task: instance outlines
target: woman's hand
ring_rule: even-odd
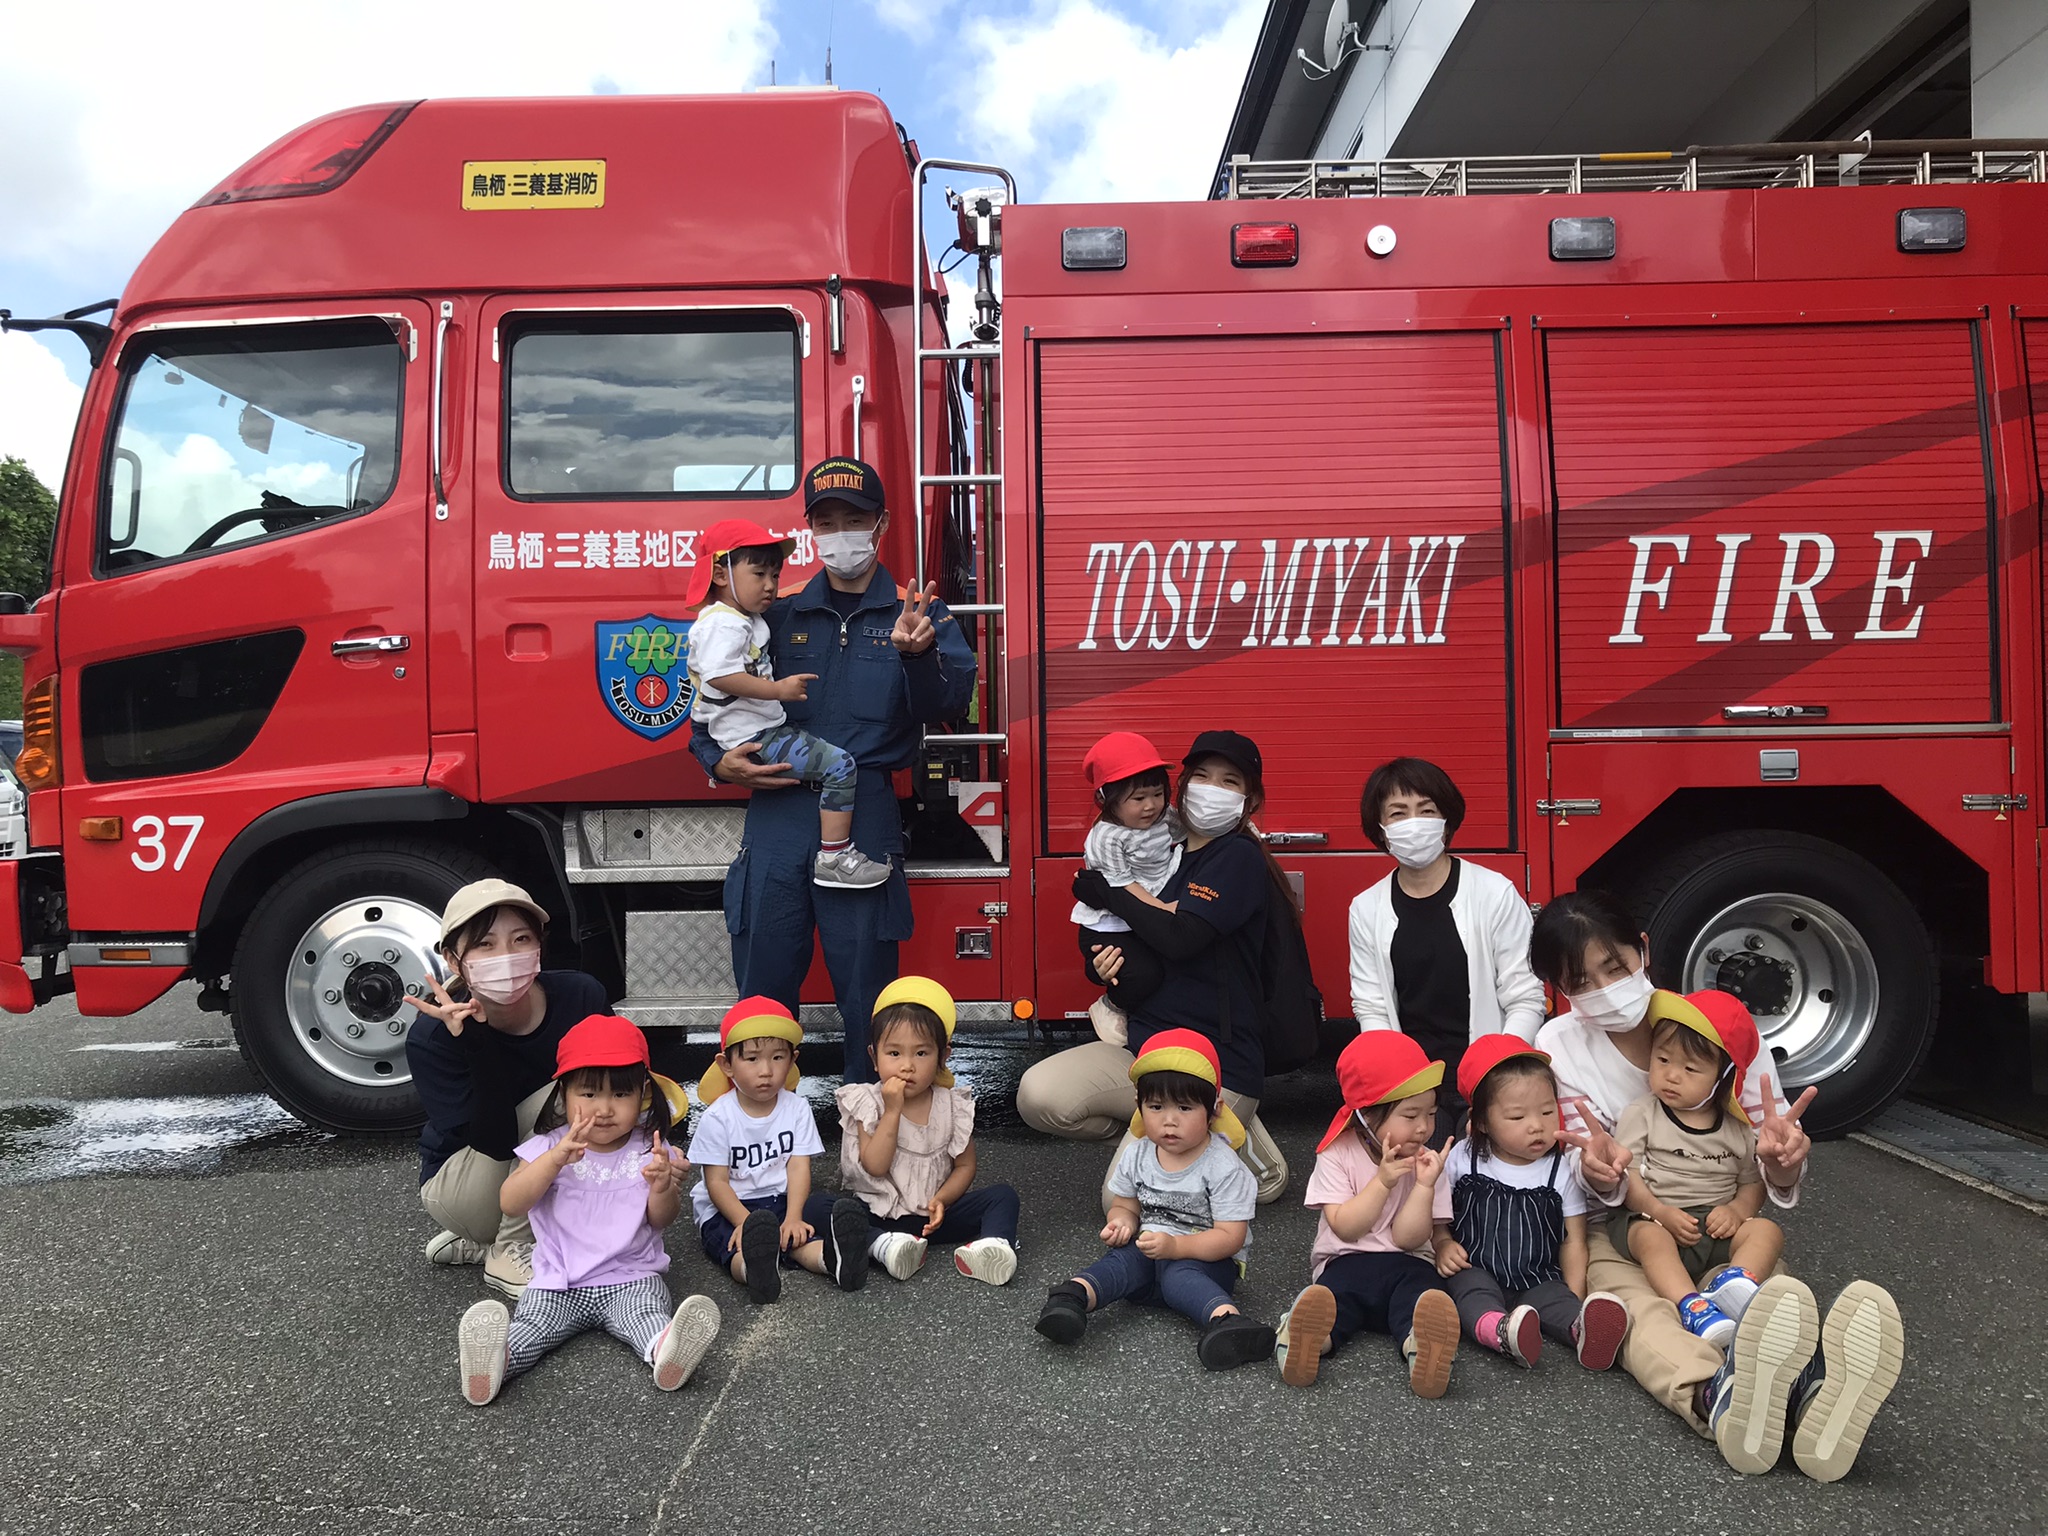
[[[1461,1272],[1470,1267],[1469,1251],[1454,1239],[1446,1238],[1435,1245],[1435,1264],[1440,1276],[1447,1278]]]
[[[1136,1232],[1136,1222],[1126,1212],[1114,1211],[1109,1216],[1100,1234],[1102,1242],[1111,1247],[1120,1247],[1130,1243]]]
[[[1682,1246],[1692,1246],[1700,1240],[1700,1227],[1696,1219],[1684,1209],[1668,1205],[1660,1205],[1651,1212],[1653,1219],[1671,1235]]]
[[[1110,945],[1106,946],[1093,946],[1091,964],[1098,978],[1106,984],[1112,984],[1120,971],[1125,958],[1120,946]]]
[[[1107,880],[1100,872],[1084,866],[1075,873],[1070,890],[1077,901],[1100,910],[1105,910],[1113,890]]]
[[[1158,1262],[1168,1261],[1179,1256],[1180,1239],[1176,1235],[1153,1231],[1139,1233],[1136,1239],[1136,1246],[1143,1255]]]
[[[1585,1098],[1581,1096],[1567,1101],[1578,1115],[1584,1128],[1581,1133],[1559,1129],[1559,1141],[1580,1151],[1580,1169],[1583,1179],[1595,1190],[1610,1193],[1621,1184],[1633,1154],[1609,1133]]]
[[[430,1002],[423,996],[406,995],[404,1000],[420,1012],[442,1021],[451,1037],[459,1037],[466,1023],[472,1020],[482,1021],[483,1015],[480,1003],[474,999],[458,1002],[450,997],[437,977],[431,974],[423,978],[434,999]]]
[[[1777,1095],[1771,1083],[1765,1083],[1762,1098],[1762,1121],[1758,1128],[1757,1152],[1770,1183],[1782,1190],[1792,1188],[1800,1179],[1812,1142],[1799,1124],[1799,1118],[1816,1098],[1817,1088],[1809,1085],[1782,1116],[1776,1110]]]

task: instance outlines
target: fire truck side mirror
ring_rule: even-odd
[[[13,616],[26,615],[31,611],[28,599],[21,594],[10,592],[0,592],[0,616]]]

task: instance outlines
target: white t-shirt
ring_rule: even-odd
[[[1526,1165],[1518,1165],[1498,1156],[1489,1156],[1476,1168],[1479,1173],[1503,1185],[1518,1189],[1539,1189],[1549,1185],[1559,1192],[1565,1217],[1582,1216],[1588,1211],[1588,1191],[1579,1174],[1579,1155],[1576,1149],[1567,1148],[1552,1181],[1549,1153]],[[1474,1144],[1469,1138],[1454,1144],[1434,1189],[1432,1215],[1434,1221],[1449,1222],[1452,1218],[1452,1193],[1458,1180],[1474,1172]]]
[[[1210,1230],[1224,1220],[1250,1222],[1256,1213],[1257,1181],[1223,1136],[1212,1132],[1208,1145],[1192,1164],[1176,1172],[1162,1167],[1155,1143],[1140,1138],[1122,1151],[1106,1184],[1110,1195],[1135,1200],[1140,1208],[1139,1230],[1183,1236]],[[1236,1257],[1242,1257],[1252,1243],[1248,1225],[1245,1240]]]
[[[787,1191],[787,1161],[794,1156],[818,1156],[824,1151],[811,1107],[796,1094],[783,1088],[768,1115],[757,1118],[749,1114],[737,1090],[730,1090],[713,1101],[700,1118],[686,1155],[698,1167],[722,1166],[728,1169],[732,1191],[742,1201],[772,1196]],[[704,1180],[700,1179],[691,1192],[693,1215],[700,1225],[717,1212]]]
[[[687,644],[687,668],[694,691],[691,714],[723,749],[758,739],[762,733],[784,723],[787,714],[778,700],[734,697],[711,687],[709,680],[742,672],[763,679],[773,679],[772,663],[767,650],[769,629],[764,618],[748,615],[724,603],[711,603],[702,608],[690,627]]]
[[[1156,898],[1177,871],[1187,834],[1176,812],[1169,808],[1159,821],[1144,829],[1133,829],[1108,820],[1097,820],[1084,841],[1084,861],[1087,867],[1101,873],[1112,887],[1125,887],[1135,882]],[[1069,919],[1080,926],[1107,932],[1129,932],[1129,924],[1116,915],[1076,901]]]

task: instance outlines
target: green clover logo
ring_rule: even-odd
[[[679,662],[679,648],[677,639],[665,624],[660,624],[651,633],[644,624],[635,626],[628,636],[629,650],[626,663],[636,675],[645,675],[651,667],[658,675],[665,676]]]

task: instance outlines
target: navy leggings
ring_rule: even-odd
[[[1229,1304],[1240,1273],[1235,1258],[1212,1261],[1177,1259],[1160,1262],[1144,1256],[1134,1243],[1111,1249],[1080,1274],[1094,1290],[1098,1309],[1123,1298],[1142,1305],[1166,1306],[1198,1323],[1206,1323],[1218,1307]]]
[[[947,1207],[943,1220],[929,1241],[944,1244],[961,1244],[989,1237],[1000,1238],[1016,1246],[1020,1206],[1018,1193],[1006,1183],[968,1191]],[[927,1217],[917,1212],[897,1218],[870,1217],[874,1231],[899,1231],[923,1237]]]
[[[1389,1334],[1398,1346],[1410,1335],[1416,1302],[1428,1290],[1448,1290],[1432,1264],[1408,1253],[1365,1252],[1340,1254],[1328,1262],[1317,1281],[1333,1292],[1338,1310],[1331,1336],[1332,1350],[1361,1330]]]

